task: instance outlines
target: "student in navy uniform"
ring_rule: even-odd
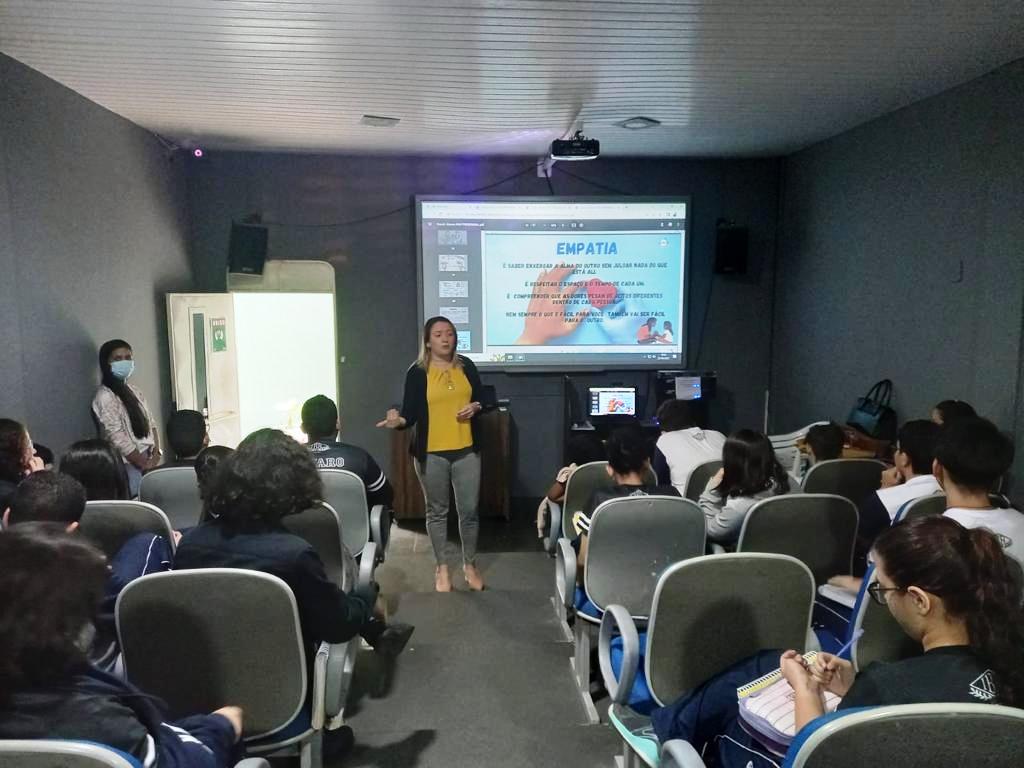
[[[874,662],[857,675],[850,662],[822,652],[808,669],[795,651],[765,651],[731,667],[671,705],[653,710],[651,723],[660,742],[677,737],[685,740],[721,768],[776,765],[780,764],[738,725],[736,688],[780,667],[794,689],[797,730],[824,713],[822,693],[825,689],[841,697],[840,710],[858,707],[941,702],[996,703],[1019,707],[1024,703],[1024,618],[1021,607],[1020,569],[1005,555],[996,536],[982,529],[968,529],[947,518],[932,515],[900,523],[880,534],[873,551],[877,577],[869,598],[886,606],[907,634],[922,645],[923,654],[897,662]]]
[[[115,608],[118,595],[129,582],[146,574],[171,570],[173,556],[170,544],[165,538],[151,533],[140,533],[126,541],[110,561],[106,592],[98,614],[97,635],[92,643],[92,658],[104,668],[109,668],[115,661],[118,649],[116,641]],[[60,524],[69,533],[77,533],[80,520],[86,509],[86,490],[77,480],[67,474],[44,470],[34,474],[20,484],[9,509],[3,514],[4,527],[32,523],[46,522]]]
[[[393,499],[393,490],[384,473],[368,452],[357,446],[341,442],[336,439],[340,429],[340,421],[337,406],[331,399],[323,395],[317,395],[306,401],[301,410],[302,430],[308,437],[308,445],[318,469],[343,469],[354,473],[362,480],[366,490],[368,508],[378,504],[389,506]]]
[[[83,740],[106,745],[129,754],[147,768],[227,768],[244,755],[239,743],[244,715],[239,707],[225,706],[210,714],[189,716],[175,723],[167,722],[156,699],[89,665],[84,648],[107,582],[107,564],[102,554],[80,537],[68,534],[60,523],[25,523],[0,533],[0,561],[4,566],[0,584],[0,656],[0,739],[54,739]]]
[[[577,583],[582,586],[583,572],[587,554],[587,536],[593,514],[600,504],[611,499],[635,496],[657,495],[679,497],[680,493],[672,485],[656,485],[647,482],[647,475],[651,472],[648,447],[642,431],[636,425],[617,429],[611,433],[607,442],[608,465],[607,472],[614,482],[612,489],[594,491],[582,511],[574,514],[573,523],[577,536],[573,543],[578,552],[577,563]]]
[[[168,421],[166,430],[167,442],[174,456],[173,460],[165,463],[164,467],[192,467],[196,458],[202,450],[209,445],[209,437],[205,418],[200,412],[193,410],[179,410],[174,413]]]

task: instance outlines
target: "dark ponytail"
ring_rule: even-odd
[[[742,429],[729,436],[723,447],[723,478],[717,490],[723,497],[754,496],[767,490],[774,488],[776,493],[786,493],[789,489],[788,475],[777,459],[771,441],[763,434],[752,430]]]
[[[138,399],[124,380],[120,379],[113,375],[109,360],[111,354],[115,349],[124,348],[131,350],[131,346],[125,341],[118,338],[104,343],[100,348],[98,357],[102,380],[102,384],[115,393],[127,410],[134,435],[138,438],[146,438],[150,433],[150,427],[148,419]]]
[[[998,536],[983,528],[967,529],[951,518],[935,516],[912,519],[893,526],[876,540],[874,550],[883,563],[884,571],[897,587],[904,589],[915,586],[942,599],[946,612],[965,621],[973,652],[995,673],[998,701],[1011,706],[1024,707],[1024,613],[1021,606],[1023,573],[1019,563],[1005,554]]]

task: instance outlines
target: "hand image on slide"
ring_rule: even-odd
[[[552,339],[565,336],[573,332],[590,312],[589,308],[567,317],[568,299],[577,293],[584,284],[579,282],[567,284],[563,289],[562,284],[574,271],[574,267],[560,264],[548,271],[542,271],[533,286],[532,294],[527,307],[523,331],[514,344],[519,345],[543,345]]]

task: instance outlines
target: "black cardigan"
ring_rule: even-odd
[[[427,398],[427,384],[426,371],[414,362],[407,371],[405,381],[401,416],[406,420],[405,428],[415,428],[414,437],[410,444],[410,453],[420,462],[425,461],[429,421]],[[471,402],[480,402],[482,407],[482,384],[475,364],[466,357],[459,355],[463,370],[471,387]],[[478,451],[480,444],[479,426],[475,417],[471,421],[473,449]]]

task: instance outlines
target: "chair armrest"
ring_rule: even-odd
[[[389,543],[391,526],[393,517],[391,510],[379,504],[373,506],[370,511],[370,532],[371,540],[377,543],[378,547],[378,555],[382,561],[385,558]]]
[[[343,711],[347,698],[350,680],[345,679],[351,671],[350,656],[358,645],[358,637],[347,642],[329,645],[325,668],[325,684],[324,707],[325,719],[330,720]]]
[[[616,604],[607,607],[601,621],[598,643],[599,662],[605,687],[611,700],[618,704],[627,704],[639,666],[640,650],[639,635],[634,621],[625,607]],[[617,631],[621,636],[623,647],[623,655],[620,676],[617,680],[612,666],[610,645]]]
[[[705,768],[705,764],[701,757],[690,743],[681,739],[671,739],[662,745],[660,751],[661,760],[660,764],[661,768]]]
[[[362,587],[369,586],[372,582],[374,578],[374,573],[377,563],[377,546],[376,542],[368,541],[359,558],[359,572],[357,586]]]
[[[710,548],[712,554],[725,554],[726,551],[723,545],[718,543],[711,543]]]
[[[544,548],[550,555],[555,553],[558,545],[558,541],[561,537],[561,525],[562,517],[561,504],[549,501],[548,506],[550,517],[550,527],[548,537],[544,539]]]
[[[311,706],[311,727],[316,731],[322,730],[325,718],[325,703],[327,662],[330,650],[330,646],[326,642],[321,642],[314,657]]]
[[[575,551],[568,540],[560,537],[557,544],[556,555],[556,594],[567,610],[574,607],[577,564]]]
[[[269,762],[263,758],[245,758],[234,765],[234,768],[271,768]]]

